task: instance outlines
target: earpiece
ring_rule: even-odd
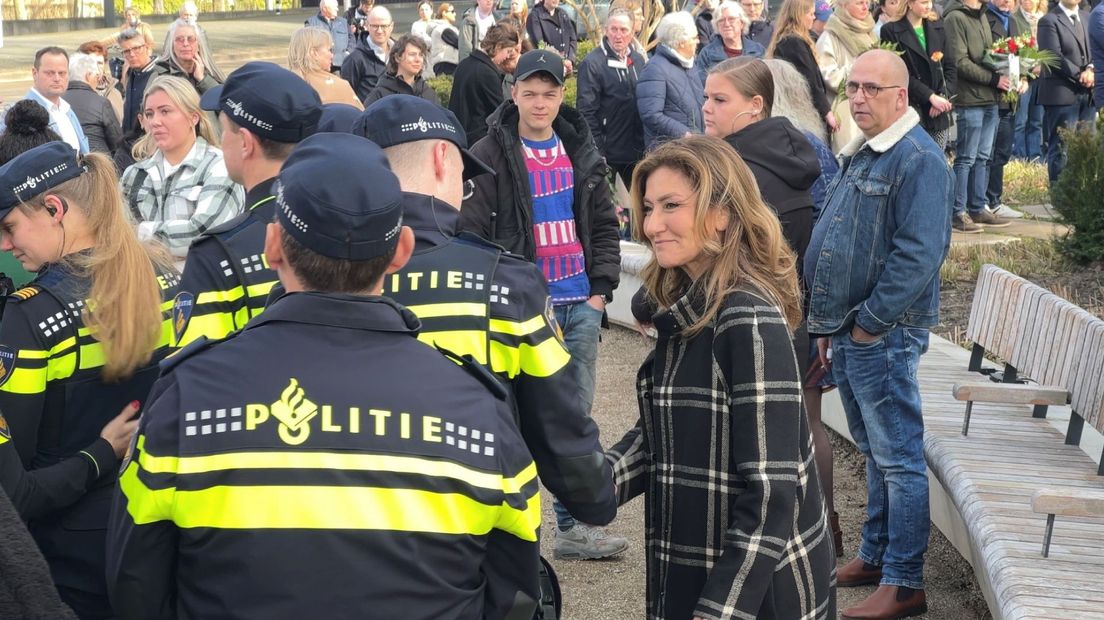
[[[45,209],[50,216],[53,217],[56,215],[56,208],[50,206],[46,206]]]

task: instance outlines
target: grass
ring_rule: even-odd
[[[1049,186],[1045,164],[1033,163],[1018,159],[1008,161],[1004,169],[1004,201],[1011,205],[1036,205],[1050,203]]]
[[[940,272],[941,281],[944,286],[950,286],[957,282],[974,282],[982,265],[989,263],[1028,279],[1050,276],[1068,272],[1076,268],[1059,253],[1052,240],[1046,239],[1024,238],[1000,244],[968,245],[952,246]]]

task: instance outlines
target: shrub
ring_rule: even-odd
[[[1072,230],[1057,241],[1061,250],[1072,259],[1080,263],[1085,263],[1104,260],[1104,194],[1101,190],[1104,185],[1104,152],[1101,141],[1104,136],[1104,115],[1097,122],[1097,131],[1088,123],[1071,130],[1061,130],[1068,154],[1067,163],[1051,190],[1051,200],[1061,222],[1070,225]]]

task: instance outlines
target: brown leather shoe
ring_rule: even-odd
[[[837,587],[852,587],[875,584],[878,584],[882,575],[881,567],[864,562],[861,558],[855,558],[837,570]]]
[[[838,512],[832,512],[830,516],[830,524],[833,541],[837,559],[843,556],[843,537],[841,528],[839,522],[839,516]]]
[[[882,585],[873,594],[860,604],[843,610],[841,617],[850,620],[895,620],[919,615],[927,612],[926,595],[923,589],[918,590],[905,587]]]

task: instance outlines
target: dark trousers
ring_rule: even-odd
[[[1004,168],[1010,159],[1012,154],[1014,119],[1014,111],[1010,108],[998,110],[998,124],[991,158],[989,162],[986,196],[988,206],[995,209],[1002,201],[1004,175]]]
[[[1059,128],[1072,128],[1077,122],[1091,122],[1095,111],[1091,105],[1091,95],[1087,92],[1076,95],[1077,99],[1075,104],[1060,106],[1044,106],[1044,126],[1048,144],[1046,157],[1049,181],[1053,186],[1066,162],[1066,148],[1060,137]]]

